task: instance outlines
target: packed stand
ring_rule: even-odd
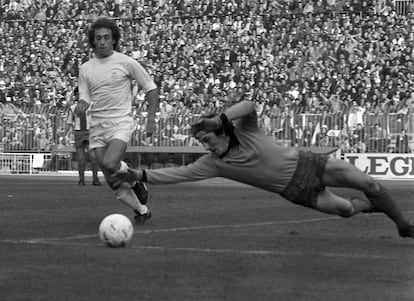
[[[414,127],[411,119],[414,75],[413,55],[414,37],[414,15],[398,15],[389,1],[352,1],[312,0],[294,1],[186,0],[142,1],[23,1],[3,1],[0,34],[0,102],[4,108],[18,108],[16,113],[4,115],[2,141],[5,150],[48,150],[57,144],[65,144],[62,135],[65,115],[73,97],[73,91],[77,84],[78,67],[91,56],[87,36],[88,24],[97,17],[105,15],[117,19],[122,31],[121,51],[141,62],[154,77],[159,87],[160,97],[159,125],[158,134],[151,140],[145,139],[146,105],[142,92],[137,93],[134,105],[137,129],[132,145],[193,145],[197,143],[189,135],[190,121],[206,112],[219,111],[242,96],[255,100],[262,125],[269,135],[290,145],[341,147],[344,152],[397,151],[396,145],[390,148],[391,134],[414,134]],[[9,129],[11,122],[24,133],[18,135]]]

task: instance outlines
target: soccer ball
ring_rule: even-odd
[[[101,222],[99,228],[99,236],[102,241],[111,247],[120,247],[125,246],[126,243],[130,241],[133,235],[134,231],[133,226],[129,218],[121,214],[112,214],[105,217]]]

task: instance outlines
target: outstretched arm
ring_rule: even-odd
[[[197,181],[214,177],[220,176],[216,165],[210,155],[204,155],[194,162],[184,166],[165,168],[142,170],[144,169],[130,169],[129,167],[127,171],[118,171],[110,177],[110,181],[114,186],[120,185],[124,182],[129,182],[129,183],[137,181],[142,182],[146,182],[152,184],[172,184],[176,183]]]

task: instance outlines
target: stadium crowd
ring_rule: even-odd
[[[63,136],[66,112],[75,97],[74,92],[77,85],[78,67],[92,55],[88,42],[87,32],[89,23],[99,16],[115,17],[122,31],[120,52],[128,54],[143,64],[155,79],[160,93],[159,129],[157,135],[150,140],[145,139],[146,104],[142,94],[137,91],[134,103],[137,131],[131,143],[135,145],[191,145],[195,142],[189,136],[189,127],[192,120],[204,112],[219,111],[242,95],[255,100],[263,128],[277,139],[286,140],[291,145],[339,146],[344,152],[387,151],[410,152],[409,147],[390,146],[391,133],[403,134],[407,142],[414,130],[411,118],[414,104],[414,15],[410,7],[407,14],[397,14],[392,1],[322,0],[251,1],[247,0],[160,0],[95,1],[65,0],[5,0],[0,10],[0,109],[3,115],[0,131],[3,150],[46,151],[57,145],[66,143]]]

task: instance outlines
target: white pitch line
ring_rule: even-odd
[[[185,231],[200,230],[204,230],[224,228],[239,228],[248,227],[267,226],[272,225],[291,224],[295,224],[313,222],[324,221],[329,220],[340,219],[340,217],[336,217],[320,218],[316,218],[300,220],[282,221],[267,222],[253,223],[238,224],[218,225],[192,226],[194,227],[182,227],[166,229],[157,229],[151,230],[137,231],[136,233],[142,234],[157,233],[176,232]]]
[[[280,221],[267,222],[253,223],[237,224],[217,225],[210,225],[187,227],[179,227],[175,228],[159,229],[139,230],[134,232],[136,234],[149,234],[158,233],[179,232],[183,231],[204,230],[216,229],[231,228],[255,227],[260,226],[280,225],[287,224],[295,224],[316,222],[323,221],[343,219],[338,216],[329,216],[331,217],[318,218],[304,219],[300,220]],[[42,238],[38,238],[22,240],[0,240],[0,243],[15,243],[13,244],[23,243],[30,244],[59,242],[92,238],[97,236],[99,234],[91,234],[87,235],[81,235],[62,237]],[[414,211],[406,211],[405,214],[414,213]],[[358,215],[354,217],[362,217],[368,215]],[[382,213],[374,213],[373,215],[377,215]]]
[[[324,221],[331,220],[340,219],[340,217],[335,216],[333,217],[319,218],[305,219],[301,220],[279,221],[268,222],[254,223],[218,225],[210,225],[187,227],[179,227],[175,228],[159,229],[139,230],[134,232],[134,234],[147,234],[160,233],[177,232],[199,230],[221,229],[226,228],[239,228],[248,227],[267,226],[272,225],[293,224],[306,223]],[[78,240],[91,238],[96,236],[99,234],[91,234],[89,235],[81,235],[62,237],[42,238],[38,238],[22,240],[1,240],[0,242],[9,243],[26,243],[31,244],[51,242],[62,241]]]
[[[136,246],[128,245],[125,249],[142,250],[147,250],[165,252],[175,252],[173,251],[213,254],[223,254],[263,256],[287,256],[296,257],[315,256],[331,258],[365,259],[383,259],[390,258],[382,255],[364,254],[336,253],[324,252],[298,252],[288,251],[266,250],[251,250],[229,249],[200,248],[188,247],[173,247],[151,246]],[[38,244],[68,246],[91,247],[107,247],[102,244],[81,243],[75,242],[68,243],[67,241],[39,241],[35,243]]]
[[[147,246],[141,247],[131,247],[134,249],[146,249],[164,251],[184,251],[206,253],[236,254],[245,255],[264,255],[291,256],[297,257],[313,255],[311,256],[331,257],[352,258],[356,259],[363,258],[375,259],[384,258],[386,257],[380,255],[358,254],[336,253],[319,252],[315,253],[295,252],[284,251],[270,250],[247,250],[223,249],[201,248],[179,247],[169,247]]]

